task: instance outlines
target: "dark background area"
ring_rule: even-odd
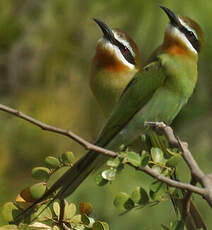
[[[92,58],[94,54],[97,40],[101,36],[101,32],[91,18],[95,17],[101,19],[114,28],[120,28],[134,38],[140,49],[142,60],[145,60],[162,41],[165,27],[168,22],[167,16],[158,8],[160,4],[167,6],[175,12],[192,18],[199,22],[205,32],[205,44],[199,60],[199,79],[194,94],[187,105],[176,119],[173,125],[177,134],[184,140],[189,142],[190,149],[205,172],[212,172],[211,168],[212,156],[211,148],[212,144],[212,104],[211,100],[212,88],[211,66],[212,52],[212,1],[195,1],[187,0],[181,1],[107,0],[9,0],[0,2],[0,95],[1,103],[16,108],[37,119],[52,125],[63,128],[70,129],[89,141],[94,142],[104,122],[104,118],[89,88],[89,77]],[[57,156],[65,151],[72,151],[79,157],[85,152],[82,147],[65,137],[43,131],[28,123],[5,113],[0,112],[0,205],[7,201],[13,200],[18,193],[26,186],[35,182],[30,176],[32,167],[41,165],[46,155]],[[118,212],[112,204],[113,198],[118,191],[132,192],[137,185],[145,184],[146,176],[133,170],[128,169],[111,185],[100,188],[95,185],[95,177],[90,177],[77,191],[71,199],[75,202],[82,201],[89,201],[93,203],[95,211],[92,215],[109,222],[111,229],[160,229],[160,224],[166,224],[175,217],[174,210],[168,201],[158,206],[135,210],[123,216],[118,216]],[[212,229],[211,210],[205,201],[195,196],[196,202],[209,228]],[[0,224],[4,222],[0,217]]]

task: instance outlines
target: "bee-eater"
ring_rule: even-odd
[[[140,61],[139,52],[136,43],[125,33],[118,29],[111,29],[103,22],[98,19],[94,19],[101,29],[103,33],[103,37],[98,40],[96,48],[96,52],[92,62],[90,85],[92,91],[98,103],[102,109],[106,117],[108,117],[112,111],[119,100],[120,96],[124,89],[132,78],[139,69],[140,65]]]
[[[122,143],[126,146],[132,144],[142,134],[152,134],[144,125],[144,121],[162,121],[169,125],[180,111],[183,106],[185,105],[192,94],[197,81],[197,69],[198,55],[201,50],[203,42],[203,33],[199,25],[194,21],[187,17],[178,16],[169,9],[165,7],[161,7],[169,18],[170,22],[166,29],[162,45],[155,51],[153,56],[150,58],[149,63],[143,70],[138,72],[126,87],[117,105],[109,118],[96,143],[96,145],[116,151]],[[89,151],[86,155],[79,160],[60,178],[52,186],[40,200],[35,202],[38,203],[45,199],[56,190],[60,189],[55,197],[61,199],[65,198],[72,193],[91,172],[95,169],[99,162],[104,163],[109,157],[99,154],[93,151]],[[115,35],[110,32],[111,40],[115,39]],[[119,59],[125,64],[126,59]]]

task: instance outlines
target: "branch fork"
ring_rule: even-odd
[[[154,128],[156,132],[160,134],[164,134],[167,138],[171,146],[180,148],[183,154],[183,157],[190,169],[193,178],[202,185],[202,188],[192,185],[192,184],[176,181],[157,173],[148,166],[143,167],[137,167],[129,163],[133,167],[139,170],[144,172],[158,180],[167,184],[170,186],[182,189],[199,194],[206,199],[210,206],[212,207],[212,174],[206,175],[203,172],[199,167],[188,148],[187,143],[181,141],[179,138],[175,137],[174,133],[171,127],[166,125],[162,122],[145,122],[145,125]],[[0,110],[13,115],[28,122],[33,124],[38,127],[44,130],[62,135],[67,137],[75,141],[86,149],[94,151],[114,158],[119,156],[118,153],[100,147],[92,144],[88,142],[71,131],[69,130],[59,128],[46,124],[27,115],[17,110],[11,108],[0,103]]]

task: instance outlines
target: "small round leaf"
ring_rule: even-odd
[[[107,162],[107,166],[115,168],[119,166],[120,164],[120,159],[118,158],[116,158],[112,160],[108,160]]]
[[[53,204],[53,209],[55,214],[59,219],[60,213],[60,205],[56,200]]]
[[[82,224],[89,225],[90,223],[89,217],[85,214],[82,214],[81,217],[81,221],[84,223]]]
[[[93,230],[109,230],[109,226],[106,222],[100,221],[98,221],[94,223],[93,226]]]
[[[45,163],[48,168],[53,169],[58,168],[60,165],[60,163],[58,159],[52,156],[47,156],[45,159]]]
[[[101,174],[102,173],[98,173],[96,177],[96,184],[99,186],[103,186],[108,183],[108,180],[104,179]]]
[[[134,152],[127,152],[127,156],[124,161],[124,162],[128,162],[132,164],[132,165],[136,167],[140,166],[141,163],[141,159],[140,155]]]
[[[65,207],[65,219],[70,219],[75,215],[76,211],[76,205],[73,203],[69,203],[71,204],[67,204]]]
[[[145,151],[142,151],[141,158],[141,166],[144,167],[147,165],[150,160],[150,154]]]
[[[49,178],[50,170],[48,168],[44,167],[36,167],[32,169],[32,177],[37,180],[47,180]]]
[[[81,223],[81,215],[79,214],[77,215],[76,215],[70,220],[74,223],[77,224]]]
[[[119,192],[121,193],[117,194],[115,198],[113,204],[114,202],[114,206],[116,206],[120,211],[124,211],[132,209],[134,207],[134,203],[133,201],[127,193]]]
[[[61,155],[61,159],[64,164],[73,164],[75,160],[75,157],[73,153],[71,152],[66,152]]]
[[[4,225],[0,227],[0,230],[18,230],[18,227],[15,225]]]
[[[21,211],[19,210],[17,206],[15,206],[13,202],[8,202],[4,204],[1,211],[2,213],[3,218],[7,221],[10,222],[14,221],[17,216],[20,215]]]
[[[116,170],[112,168],[110,169],[104,170],[102,173],[102,177],[106,180],[110,181],[114,181],[115,179],[116,174]]]
[[[28,187],[26,188],[25,189],[21,191],[21,193],[17,195],[15,201],[17,206],[22,209],[24,210],[31,206],[32,204],[35,200],[35,198],[34,200],[30,192],[30,188]]]
[[[151,150],[151,154],[152,158],[155,163],[163,163],[163,160],[164,156],[163,151],[159,148],[152,148]]]
[[[176,168],[176,167],[178,164],[182,159],[180,155],[178,154],[175,155],[168,159],[168,162],[167,160],[166,164],[168,167]]]
[[[132,200],[136,203],[140,204],[141,205],[145,205],[149,202],[149,198],[147,192],[141,187],[137,187],[135,191],[134,190],[131,196]]]
[[[152,170],[155,172],[160,174],[162,170],[160,166],[156,165],[153,165]]]
[[[41,198],[45,193],[46,191],[46,183],[42,182],[41,183],[37,183],[31,186],[30,189],[30,193],[33,199],[37,200]]]
[[[151,184],[150,189],[150,195],[153,200],[160,200],[162,196],[163,196],[166,191],[166,184],[163,183],[158,181],[155,181]]]
[[[27,226],[30,227],[27,229],[33,229],[31,230],[35,229],[34,230],[38,229],[42,230],[40,229],[45,230],[49,230],[50,228],[50,226],[40,222],[35,222]]]
[[[35,212],[34,211],[30,217],[31,222],[35,220],[35,217],[37,221],[42,221],[40,222],[45,221],[51,219],[52,219],[52,212],[50,208],[49,209],[48,204],[45,204],[41,205]]]

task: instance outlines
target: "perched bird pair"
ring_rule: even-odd
[[[138,49],[134,41],[124,33],[119,30],[112,30],[105,24],[99,20],[95,19],[96,22],[100,27],[104,35],[98,42],[94,59],[91,77],[91,86],[92,90],[108,119],[106,124],[97,140],[96,145],[117,151],[121,144],[127,146],[134,142],[142,134],[151,134],[144,125],[144,121],[161,121],[170,124],[191,96],[197,81],[197,69],[198,55],[202,47],[203,39],[203,34],[201,29],[197,23],[186,17],[178,16],[169,9],[165,7],[161,7],[169,18],[170,22],[167,27],[162,45],[156,50],[143,70],[138,71],[140,67],[140,59]],[[95,169],[97,165],[104,163],[109,158],[90,150],[86,155],[76,162],[62,177],[57,180],[41,199],[36,202],[37,203],[45,199],[54,192],[57,191],[55,198],[63,199],[75,191],[75,190],[88,175]]]

